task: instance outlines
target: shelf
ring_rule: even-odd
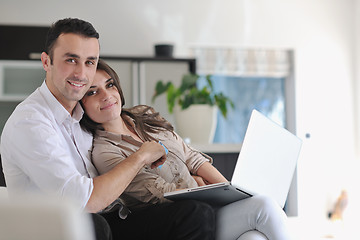
[[[104,55],[99,57],[105,60],[129,61],[136,62],[147,62],[145,61],[152,62],[184,62],[188,63],[189,68],[189,72],[194,73],[196,73],[196,59],[194,58],[181,58],[163,57],[143,56],[108,56]]]
[[[12,95],[10,96],[0,96],[0,101],[9,102],[20,102],[24,100],[24,99],[28,97],[28,95]]]
[[[221,144],[217,143],[213,144],[197,144],[193,143],[195,144],[190,144],[190,146],[202,152],[207,153],[239,153],[241,148],[242,144]]]
[[[19,102],[25,99],[29,95],[38,87],[41,85],[44,80],[45,76],[45,72],[42,66],[41,61],[36,61],[24,60],[20,61],[16,60],[0,60],[0,101]]]

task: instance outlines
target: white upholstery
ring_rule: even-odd
[[[60,201],[56,198],[50,198],[30,196],[24,196],[14,199],[11,196],[11,201],[7,196],[6,189],[0,187],[0,239],[16,239],[39,240],[46,240],[50,239],[55,240],[81,240],[85,239],[94,240],[94,236],[93,225],[89,214],[84,213],[77,208],[70,202],[63,200]]]
[[[237,240],[268,240],[261,232],[254,230],[253,231],[249,231],[241,235]]]
[[[5,187],[1,187],[0,185],[0,199],[7,199],[8,197],[7,188]]]
[[[8,195],[6,187],[0,187],[0,239],[16,239],[39,240],[81,240],[85,239],[90,240],[95,240],[92,223],[88,215],[78,210],[70,203],[66,201],[59,201],[51,198],[47,199],[35,197],[28,197],[12,201],[8,200]],[[268,240],[263,234],[257,231],[248,231],[238,238],[238,240]]]

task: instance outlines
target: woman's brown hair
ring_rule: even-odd
[[[147,133],[157,133],[160,131],[165,131],[167,130],[173,133],[173,126],[167,121],[161,117],[159,113],[154,111],[152,107],[144,105],[139,105],[131,108],[122,108],[121,114],[121,116],[128,127],[131,127],[131,125],[128,121],[126,116],[130,117],[133,121],[135,125],[137,132],[141,135],[140,137],[147,141],[153,140],[157,140]],[[122,104],[122,107],[125,105],[125,100],[118,75],[103,59],[99,59],[97,70],[103,70],[114,80],[114,84],[119,92]],[[85,112],[83,117],[80,122],[82,128],[87,131],[91,133],[95,136],[97,130],[104,130],[101,124],[93,121]],[[81,105],[83,103],[80,101]]]

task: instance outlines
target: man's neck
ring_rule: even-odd
[[[79,101],[66,101],[66,102],[61,100],[62,98],[57,96],[57,95],[50,85],[49,84],[46,78],[46,81],[45,81],[48,88],[51,93],[64,108],[68,111],[71,116],[73,115],[73,112],[78,102]],[[59,94],[61,94],[60,92]]]

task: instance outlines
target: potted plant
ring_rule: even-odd
[[[215,131],[216,123],[216,118],[217,108],[221,111],[222,116],[227,118],[228,106],[234,107],[234,105],[230,98],[229,98],[222,93],[216,93],[213,88],[212,75],[206,75],[206,85],[200,89],[197,84],[200,76],[196,74],[187,74],[183,76],[180,86],[176,87],[172,82],[165,83],[161,80],[157,82],[152,100],[154,102],[158,96],[167,93],[167,104],[169,113],[175,113],[176,128],[180,135],[185,138],[190,138],[192,142],[212,142]]]

